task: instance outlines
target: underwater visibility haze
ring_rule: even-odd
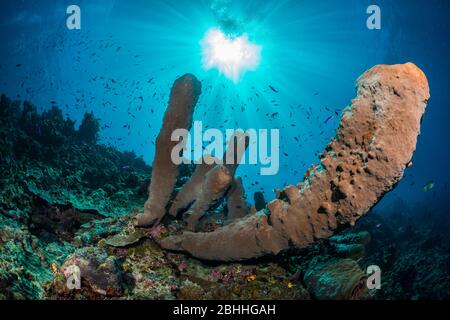
[[[443,0],[392,1],[198,0],[76,0],[71,9],[66,1],[3,1],[0,5],[0,156],[0,299],[294,299],[449,300],[450,296],[449,184],[450,136],[448,97],[450,65],[450,2]],[[240,165],[195,163],[213,139],[220,146],[217,159],[228,153],[226,129],[255,130]],[[172,131],[184,127],[191,135],[183,155],[190,163],[171,163]],[[380,286],[369,287],[367,280],[374,265],[381,270]],[[251,163],[251,152],[255,152],[257,161]]]

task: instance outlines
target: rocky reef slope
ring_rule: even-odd
[[[122,153],[112,148],[97,143],[99,124],[91,112],[86,114],[78,130],[75,129],[73,120],[64,118],[60,109],[55,106],[43,113],[38,113],[35,106],[27,102],[10,101],[4,94],[0,100],[0,115],[2,120],[0,128],[0,296],[8,298],[44,298],[42,285],[53,278],[51,263],[61,264],[65,259],[77,246],[93,243],[115,230],[109,223],[113,220],[117,222],[134,207],[140,207],[145,199],[146,190],[151,170],[144,162],[132,153]]]

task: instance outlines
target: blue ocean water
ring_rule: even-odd
[[[432,98],[423,121],[422,131],[413,163],[396,189],[383,200],[381,205],[388,204],[390,199],[400,198],[409,203],[420,203],[445,209],[450,177],[447,168],[450,157],[448,145],[450,134],[448,100],[450,5],[447,0],[378,0],[382,16],[382,30],[368,30],[366,8],[375,1],[355,0],[292,1],[158,0],[107,1],[103,0],[75,1],[81,9],[81,30],[67,30],[67,2],[26,0],[0,3],[0,92],[21,100],[29,100],[41,109],[47,109],[56,104],[79,124],[85,111],[92,111],[102,122],[101,143],[116,145],[121,150],[133,150],[150,164],[154,156],[154,142],[160,128],[171,85],[178,76],[188,72],[195,74],[202,82],[204,89],[193,118],[212,128],[280,129],[280,171],[275,176],[259,176],[259,165],[241,165],[238,174],[244,178],[245,187],[250,200],[253,192],[263,190],[268,200],[273,197],[273,189],[299,182],[310,165],[318,162],[318,155],[336,131],[340,113],[355,95],[355,80],[367,69],[377,64],[416,63],[429,78]],[[258,68],[245,74],[237,84],[215,70],[205,70],[202,65],[200,40],[211,27],[226,30],[231,26],[236,34],[247,33],[251,41],[261,46],[261,61]],[[422,187],[431,179],[436,185],[430,192],[423,192]]]

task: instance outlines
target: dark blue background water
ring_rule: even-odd
[[[429,80],[432,97],[424,121],[413,165],[397,188],[381,204],[389,203],[389,199],[399,197],[410,203],[420,202],[428,206],[446,208],[450,173],[447,168],[450,158],[448,143],[450,133],[448,101],[449,97],[450,47],[449,42],[450,22],[450,2],[445,0],[333,1],[233,1],[220,3],[229,17],[241,22],[237,32],[247,33],[252,41],[262,46],[262,59],[258,70],[247,73],[237,85],[214,70],[206,72],[202,67],[200,41],[209,28],[223,26],[217,18],[217,10],[211,9],[211,1],[176,0],[160,1],[95,1],[2,1],[0,9],[0,91],[14,98],[31,101],[41,109],[48,109],[54,101],[69,116],[80,121],[85,111],[93,111],[102,123],[101,141],[125,150],[133,150],[151,163],[154,153],[154,141],[160,127],[171,84],[177,76],[191,71],[203,81],[203,93],[194,117],[210,127],[225,128],[279,128],[281,136],[280,174],[269,177],[258,177],[259,166],[242,165],[238,173],[243,177],[249,195],[262,188],[268,199],[272,197],[272,189],[300,181],[307,167],[317,162],[317,155],[335,133],[338,117],[327,123],[326,119],[346,106],[355,95],[354,84],[358,76],[374,65],[382,63],[392,64],[412,61],[423,69]],[[80,5],[82,12],[82,30],[69,32],[66,27],[66,7],[71,4]],[[372,4],[380,5],[382,12],[382,30],[366,29],[366,8]],[[421,188],[430,180],[435,181],[435,188],[425,194]],[[269,86],[276,88],[278,93],[270,90]]]

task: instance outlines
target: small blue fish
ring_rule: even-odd
[[[334,119],[334,115],[332,115],[328,117],[324,122],[326,124],[332,120]]]
[[[423,192],[427,192],[433,189],[435,184],[434,185],[434,181],[432,180],[431,180],[427,182],[422,189]]]
[[[273,86],[269,85],[269,87],[273,92],[278,93],[278,89],[277,91]]]

